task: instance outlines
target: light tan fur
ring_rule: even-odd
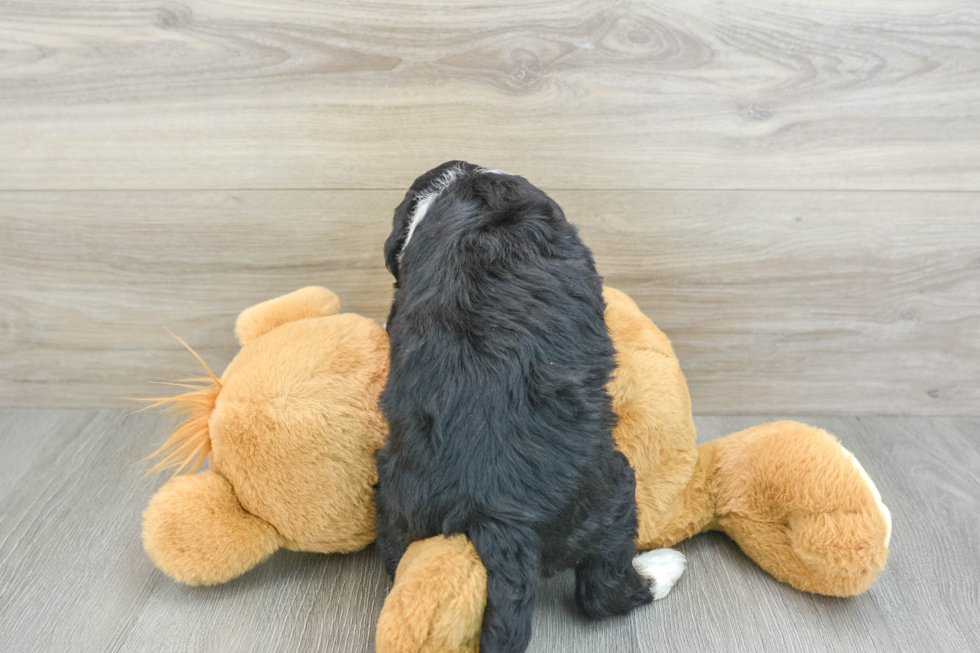
[[[865,592],[887,561],[887,518],[857,468],[849,462],[839,442],[826,432],[797,422],[775,422],[736,433],[720,440],[715,449],[715,475],[710,480],[716,504],[711,529],[726,531],[753,560],[780,580],[805,591],[836,596],[848,596]]]
[[[624,292],[607,287],[603,293],[607,304],[605,318],[616,348],[617,370],[608,387],[619,421],[614,434],[618,447],[628,458],[635,471],[639,528],[638,543],[650,542],[673,523],[696,464],[695,431],[686,381],[669,340]]]
[[[190,419],[164,449],[180,453],[169,462],[182,462],[205,441],[211,448],[210,471],[173,479],[161,489],[144,514],[144,542],[153,562],[175,579],[192,584],[221,582],[248,570],[280,546],[301,550],[339,553],[359,549],[373,541],[373,484],[377,478],[373,455],[383,442],[386,425],[376,405],[387,375],[388,345],[386,332],[372,320],[339,311],[335,294],[312,286],[243,311],[235,328],[243,347],[218,380],[192,390]],[[618,368],[608,387],[620,420],[614,436],[636,471],[639,530],[637,544],[642,549],[670,546],[703,530],[723,530],[773,576],[802,590],[844,597],[865,591],[887,559],[887,518],[870,485],[837,441],[823,431],[791,421],[760,426],[697,446],[688,389],[670,342],[624,293],[606,288],[606,320],[616,347]],[[379,653],[457,653],[476,650],[485,601],[485,571],[465,536],[414,542],[399,566],[394,587],[380,618],[377,643]],[[213,410],[202,420],[210,400]]]
[[[281,546],[281,539],[273,526],[241,508],[230,484],[217,473],[206,471],[201,473],[173,477],[153,498],[143,514],[143,538],[146,551],[157,566],[174,579],[192,585],[209,585],[225,582],[240,575],[264,560]]]
[[[323,288],[306,288],[246,310],[239,319],[237,328],[243,347],[213,387],[218,388],[205,415],[196,408],[169,440],[171,447],[182,453],[189,443],[210,447],[210,476],[221,480],[228,493],[219,495],[213,482],[206,491],[190,495],[185,477],[176,477],[161,489],[144,515],[144,544],[156,564],[175,579],[191,584],[221,582],[243,573],[269,555],[269,538],[248,536],[249,528],[261,522],[275,533],[276,547],[322,552],[348,552],[362,548],[374,540],[373,486],[377,477],[373,454],[383,443],[386,425],[376,406],[387,374],[388,344],[386,332],[372,320],[353,314],[338,314],[336,296]],[[202,551],[193,532],[197,523],[203,535],[226,525],[231,533],[242,533],[241,544],[230,547],[235,538],[215,539],[197,566],[188,560]],[[202,510],[179,516],[172,504],[179,499],[183,511],[196,498],[202,502]],[[231,519],[229,496],[241,512],[256,521]],[[251,542],[258,548],[254,556],[244,556],[236,549]],[[216,509],[212,525],[205,526],[207,504]],[[224,555],[236,561],[228,566],[221,561]]]
[[[243,346],[269,332],[281,325],[307,318],[329,316],[338,313],[340,308],[339,298],[330,290],[315,286],[308,286],[283,296],[271,299],[247,309],[240,314],[236,322],[235,331],[238,341]]]
[[[464,535],[454,535],[448,538],[439,536],[413,543],[399,563],[395,585],[386,600],[380,618],[376,636],[376,646],[378,652],[421,653],[465,653],[478,650],[480,630],[486,598],[486,573],[473,546]]]

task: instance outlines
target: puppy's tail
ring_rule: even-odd
[[[534,598],[539,572],[538,546],[534,535],[498,522],[486,521],[471,529],[470,534],[474,547],[487,573],[486,591],[487,599],[480,639],[480,651],[525,651],[530,639]]]
[[[376,636],[377,653],[477,653],[486,600],[487,574],[473,545],[465,535],[454,535],[450,537],[438,536],[412,543],[402,558],[397,569],[394,585],[386,600],[379,619]]]

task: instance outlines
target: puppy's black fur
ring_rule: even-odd
[[[384,247],[387,266],[396,278],[396,292],[387,325],[391,343],[391,368],[380,403],[391,430],[378,456],[377,542],[388,572],[392,574],[409,543],[438,534],[466,533],[488,571],[487,601],[480,646],[481,653],[524,651],[530,636],[532,604],[538,577],[566,567],[576,568],[576,601],[586,616],[598,618],[627,611],[653,599],[646,583],[632,566],[636,529],[635,479],[625,457],[615,449],[612,434],[615,418],[605,387],[614,368],[614,349],[605,325],[601,281],[589,252],[555,201],[521,177],[488,171],[454,160],[419,177],[395,211],[393,230]],[[442,186],[405,246],[411,218],[421,195]]]

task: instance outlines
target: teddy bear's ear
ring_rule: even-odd
[[[386,599],[377,625],[376,646],[378,653],[476,653],[479,647],[480,632],[486,601],[486,572],[474,547],[466,536],[457,534],[449,537],[437,536],[411,544],[399,563],[393,588]]]
[[[143,539],[145,549],[155,564],[172,579],[191,585],[212,585],[230,580],[244,573],[270,556],[281,544],[281,537],[272,525],[242,509],[229,482],[212,470],[199,473],[174,477],[158,491],[143,514]]]
[[[244,345],[283,324],[307,318],[333,315],[339,311],[340,305],[338,297],[328,289],[315,286],[309,286],[288,294],[264,302],[247,309],[240,314],[236,322],[235,332],[240,344]]]

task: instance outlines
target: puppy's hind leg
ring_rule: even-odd
[[[609,616],[627,613],[634,608],[652,601],[653,597],[648,581],[636,571],[632,561],[635,550],[631,541],[627,546],[619,546],[617,551],[606,550],[606,552],[588,557],[576,567],[576,603],[584,615],[591,619],[601,619]]]
[[[399,562],[414,539],[407,531],[407,525],[401,517],[389,507],[388,493],[390,489],[388,479],[388,465],[389,455],[386,447],[376,450],[375,456],[378,472],[378,482],[374,485],[375,499],[375,515],[376,549],[390,578],[394,579]]]
[[[597,532],[598,542],[591,553],[576,568],[576,603],[583,614],[592,619],[600,619],[611,615],[622,614],[653,600],[649,581],[639,574],[632,561],[636,553],[634,541],[637,531],[635,492],[632,470],[627,467],[622,476],[623,480],[603,515],[603,524]]]
[[[471,529],[469,536],[487,572],[487,601],[484,613],[479,649],[480,653],[522,653],[526,650],[531,634],[531,624],[535,591],[539,573],[540,548],[533,534],[495,523],[482,523]]]
[[[376,511],[375,515],[376,549],[383,562],[386,571],[390,577],[394,579],[398,564],[412,541],[404,529],[400,528],[393,516],[389,514],[389,510],[381,492],[378,492],[376,487]]]
[[[380,521],[376,519],[376,549],[389,576],[394,579],[397,568],[411,541],[407,540],[403,535],[387,525],[382,526]]]

